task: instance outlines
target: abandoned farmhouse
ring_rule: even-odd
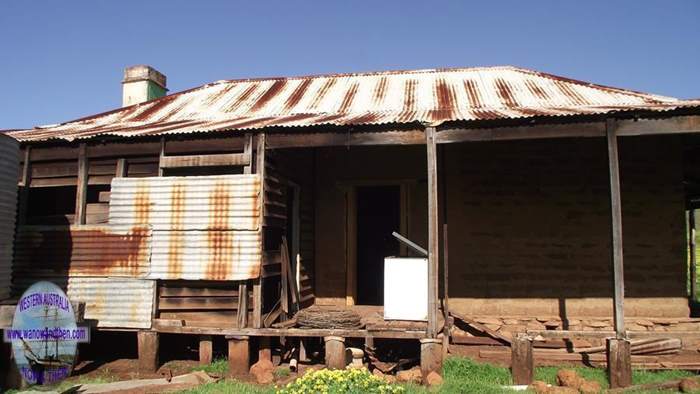
[[[438,369],[444,353],[451,345],[495,341],[511,346],[515,381],[527,382],[536,343],[582,337],[608,342],[608,368],[627,368],[620,360],[630,357],[629,340],[651,335],[682,339],[685,347],[700,342],[700,319],[694,317],[695,271],[689,264],[689,215],[700,200],[700,101],[684,100],[593,84],[515,67],[444,69],[219,81],[168,96],[165,75],[146,65],[125,70],[122,108],[60,124],[3,132],[19,142],[17,216],[11,260],[2,261],[0,296],[10,306],[33,281],[50,280],[63,287],[72,301],[84,303],[84,318],[98,331],[130,331],[138,341],[139,363],[143,369],[157,369],[159,334],[197,335],[205,353],[213,335],[227,338],[231,368],[247,372],[251,358],[268,356],[280,337],[325,341],[326,364],[343,366],[334,353],[346,340],[392,338],[420,343],[422,370]],[[297,312],[331,313],[355,312],[362,322],[352,327],[309,327],[294,318]],[[418,246],[398,240],[394,231]]]

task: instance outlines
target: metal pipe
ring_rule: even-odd
[[[415,243],[411,241],[397,232],[393,231],[392,234],[395,238],[406,245],[422,255],[427,257],[428,255],[428,251]]]

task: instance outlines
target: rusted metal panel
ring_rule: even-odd
[[[260,179],[258,175],[247,175],[237,175],[182,177],[115,178],[112,184],[110,204],[109,223],[117,226],[148,225],[153,228],[153,244],[149,279],[225,280],[243,280],[259,277],[262,257],[260,253]]]
[[[260,216],[258,200],[260,192],[260,181],[258,175],[227,175],[221,176],[126,178],[115,178],[112,183],[109,213],[109,224],[120,226],[149,225],[155,230],[257,230],[260,225]]]
[[[17,207],[17,175],[19,172],[19,150],[17,141],[9,137],[0,135],[0,253],[0,300],[8,298],[10,294],[11,268],[12,262],[15,219]]]
[[[186,231],[154,231],[150,278],[155,279],[221,280],[244,280],[259,277],[261,261],[260,246],[261,239],[259,231],[223,230],[188,230]]]
[[[151,229],[147,226],[138,226],[121,230],[114,227],[101,226],[20,226],[17,232],[16,247],[13,274],[15,278],[27,277],[37,280],[47,277],[63,276],[68,277],[129,277],[133,278],[144,277],[148,274],[149,264]]]
[[[25,276],[17,277],[13,282],[13,295],[18,297],[27,288],[38,279],[50,281],[61,287],[72,301],[86,303],[85,318],[96,320],[97,326],[101,328],[113,328],[146,329],[151,327],[151,321],[155,291],[155,281],[151,280],[116,277],[68,277],[64,275],[46,276],[40,278]]]
[[[151,101],[66,123],[23,130],[13,130],[6,133],[23,141],[40,141],[54,138],[72,140],[104,135],[112,135],[125,137],[233,130],[257,129],[271,126],[292,127],[327,125],[359,125],[424,122],[436,125],[447,121],[522,118],[537,116],[562,116],[596,114],[635,110],[666,111],[684,107],[700,107],[700,100],[686,100],[597,85],[515,67],[488,67],[483,68],[439,69],[298,77],[220,81]]]
[[[151,327],[151,321],[155,288],[155,281],[125,278],[99,277],[90,278],[78,277],[71,277],[67,284],[67,294],[71,301],[85,302],[85,319],[95,319],[99,328],[136,328],[147,329]]]

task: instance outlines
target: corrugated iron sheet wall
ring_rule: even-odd
[[[86,303],[85,318],[97,320],[97,326],[103,328],[150,328],[155,285],[155,281],[138,279],[147,275],[149,267],[151,229],[147,226],[121,229],[103,226],[19,226],[17,233],[12,289],[13,295],[19,295],[34,282],[41,280],[51,281],[64,289],[72,301]]]
[[[46,280],[54,283],[65,290],[71,301],[80,302],[85,302],[85,318],[97,320],[97,327],[104,328],[150,328],[155,288],[155,281],[141,279],[117,277],[69,277],[65,274],[56,274],[52,276],[45,272],[41,277],[15,273],[12,290],[14,295],[18,296],[33,283],[39,280]]]
[[[12,138],[0,134],[0,300],[10,297],[10,291],[11,271],[13,248],[13,241],[15,224],[17,201],[17,178],[19,171],[19,149],[17,141]]]
[[[101,226],[21,226],[17,233],[16,250],[13,270],[16,276],[32,277],[37,279],[59,275],[74,277],[144,277],[148,274],[149,266],[151,229],[147,226],[141,226],[120,230],[113,227]]]
[[[85,302],[85,319],[97,319],[97,326],[104,328],[150,328],[152,315],[155,286],[155,281],[125,278],[96,278],[70,277],[67,286],[67,294],[72,301]]]
[[[149,225],[153,227],[153,234],[150,279],[229,280],[244,280],[258,277],[260,273],[261,258],[260,249],[260,209],[259,205],[260,185],[259,175],[223,175],[221,176],[126,178],[115,178],[112,183],[109,218],[110,225],[126,226]]]

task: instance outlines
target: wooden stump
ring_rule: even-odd
[[[200,365],[206,365],[211,363],[213,359],[213,343],[212,336],[208,335],[201,335],[199,338],[199,361]]]
[[[325,347],[325,360],[327,368],[332,369],[343,369],[346,367],[345,338],[334,336],[328,336],[324,337]]]
[[[629,340],[623,339],[608,338],[606,342],[607,360],[608,376],[611,388],[617,388],[626,387],[631,385],[632,372],[631,363],[631,344]]]
[[[430,372],[434,372],[441,373],[443,357],[443,340],[434,338],[425,338],[420,340],[420,346],[421,350],[420,357],[420,367],[424,381]]]
[[[258,337],[258,360],[265,360],[272,361],[271,342],[271,337]]]
[[[242,376],[248,374],[250,363],[249,336],[227,336],[228,344],[228,352],[229,374],[231,376]]]
[[[138,368],[140,373],[152,373],[156,372],[159,366],[159,359],[158,355],[159,349],[159,336],[157,332],[151,331],[140,331],[137,333],[138,349]]]
[[[520,333],[511,341],[511,371],[514,385],[528,385],[532,383],[534,376],[534,370],[533,349],[532,342],[526,334]]]

